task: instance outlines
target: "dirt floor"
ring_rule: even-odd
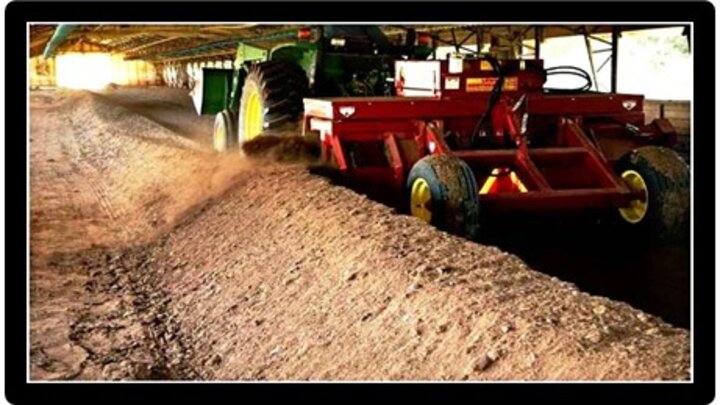
[[[303,165],[251,161],[235,155],[221,158],[208,150],[212,119],[195,117],[185,91],[173,89],[118,89],[104,93],[48,91],[31,92],[31,380],[75,379],[352,380],[486,380],[689,379],[689,332],[622,303],[586,294],[573,285],[528,268],[519,258],[495,248],[453,237],[309,172]]]
[[[104,341],[97,347],[86,349],[79,345],[80,331],[96,313],[101,314],[96,337],[114,331],[115,312],[127,313],[133,306],[126,295],[116,295],[117,285],[108,285],[106,294],[99,290],[90,267],[90,255],[80,254],[80,267],[57,266],[66,260],[62,254],[93,249],[102,253],[105,248],[147,243],[168,230],[181,218],[212,195],[225,189],[244,164],[239,158],[210,156],[206,146],[182,137],[156,121],[153,115],[158,109],[147,112],[149,119],[123,107],[143,101],[142,92],[129,89],[106,94],[83,92],[33,92],[31,96],[31,163],[30,176],[31,198],[31,353],[33,378],[110,378],[116,374],[102,374],[87,370],[88,359],[105,353],[124,358],[127,346],[140,347],[139,337],[144,329],[130,326],[123,317],[119,322],[126,342]],[[196,137],[206,136],[213,122],[204,118],[195,120]],[[189,107],[179,109],[178,117],[191,117]],[[156,93],[162,96],[172,93],[162,89]],[[175,91],[175,96],[182,100],[183,93]]]

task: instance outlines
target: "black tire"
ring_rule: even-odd
[[[236,126],[237,122],[236,113],[226,109],[216,114],[214,123],[212,143],[213,141],[213,147],[217,152],[224,153],[236,146],[237,144],[236,136],[237,132]]]
[[[240,100],[237,129],[239,142],[243,142],[255,134],[248,136],[245,132],[246,125],[245,121],[248,99],[253,92],[259,92],[262,115],[262,131],[277,128],[284,124],[297,119],[304,109],[302,100],[308,93],[308,81],[304,71],[297,65],[289,62],[276,60],[255,64],[249,67],[244,83]]]
[[[457,158],[445,155],[436,155],[425,157],[416,162],[409,174],[406,188],[408,207],[413,215],[413,188],[418,180],[422,179],[429,186],[431,197],[429,210],[431,214],[430,224],[450,233],[470,239],[477,239],[480,226],[480,203],[476,179],[470,167],[463,161]]]
[[[690,186],[690,171],[689,167],[678,153],[668,148],[656,146],[644,146],[629,152],[621,157],[616,163],[616,172],[621,177],[630,170],[640,175],[647,189],[647,206],[644,211],[644,215],[636,217],[632,223],[618,209],[616,217],[618,221],[634,231],[640,232],[643,238],[649,240],[673,240],[689,238]]]

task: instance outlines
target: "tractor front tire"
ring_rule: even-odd
[[[443,155],[425,156],[414,164],[409,174],[406,187],[407,199],[411,215],[415,216],[447,232],[470,239],[478,238],[480,215],[480,203],[476,179],[470,167],[463,161],[454,157]]]
[[[689,167],[678,153],[668,148],[656,146],[645,146],[631,151],[621,157],[616,163],[616,172],[626,183],[631,190],[643,190],[646,196],[645,201],[637,200],[632,202],[630,206],[618,209],[618,220],[633,231],[639,231],[645,239],[667,241],[689,237],[690,183],[690,172]]]
[[[308,94],[308,81],[304,71],[297,65],[286,61],[275,60],[260,63],[250,66],[243,86],[238,117],[238,141],[242,143],[251,140],[266,130],[279,128],[283,124],[297,119],[303,110],[302,98]]]
[[[237,143],[235,139],[237,120],[236,114],[229,110],[226,109],[216,114],[214,123],[213,134],[213,147],[216,152],[224,153],[233,148]]]

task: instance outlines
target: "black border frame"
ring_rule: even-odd
[[[5,263],[6,345],[6,399],[12,403],[69,400],[74,402],[158,399],[170,401],[204,401],[224,397],[229,400],[274,399],[280,396],[294,398],[311,394],[313,399],[433,399],[445,401],[462,397],[505,402],[526,398],[576,402],[587,399],[599,401],[647,401],[653,403],[710,403],[715,397],[715,308],[714,302],[715,234],[695,224],[693,254],[694,264],[693,383],[496,383],[430,384],[408,383],[377,384],[357,383],[264,384],[172,383],[27,383],[26,274],[26,194],[26,82],[27,60],[26,23],[49,21],[226,21],[231,20],[282,21],[451,21],[455,22],[494,21],[525,23],[585,21],[589,22],[694,21],[693,41],[694,65],[694,133],[702,135],[694,138],[693,174],[695,185],[693,212],[707,226],[715,221],[714,185],[715,181],[714,151],[715,147],[715,7],[709,2],[609,3],[527,2],[360,3],[297,2],[291,3],[184,2],[180,3],[156,2],[34,2],[18,1],[6,5],[6,69],[5,76],[6,125],[6,259]]]

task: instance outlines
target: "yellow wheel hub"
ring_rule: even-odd
[[[227,142],[227,130],[223,122],[216,122],[214,127],[213,136],[213,145],[216,151],[222,152],[226,150]],[[218,119],[223,120],[219,116]]]
[[[244,125],[243,132],[243,140],[248,141],[253,139],[261,133],[263,129],[263,107],[260,95],[257,89],[254,89],[249,95],[247,99],[247,104],[244,110],[244,117],[243,121]]]
[[[632,201],[629,206],[619,209],[619,212],[623,219],[630,223],[635,224],[640,222],[646,215],[648,208],[648,191],[646,183],[640,174],[633,170],[628,170],[622,173],[621,177],[632,191],[642,191],[645,197],[644,200],[637,199]]]
[[[413,183],[411,189],[410,198],[411,214],[429,223],[431,221],[432,217],[431,205],[432,199],[431,191],[428,183],[423,178],[418,178]]]

